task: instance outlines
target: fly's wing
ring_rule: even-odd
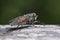
[[[16,19],[12,19],[8,22],[11,22],[15,20]]]
[[[18,21],[16,19],[14,22],[13,20],[10,24],[11,26],[16,25],[18,25]]]
[[[18,17],[15,18],[10,20],[9,22],[14,22],[12,21],[18,20]]]
[[[26,24],[27,23],[23,20],[26,19],[22,16],[20,16],[16,18],[11,20],[10,23],[10,25],[14,26],[12,25],[18,25],[22,23],[22,24]],[[23,21],[24,21],[24,22],[23,23]]]
[[[11,23],[9,23],[11,26],[16,25],[18,25],[18,17],[9,21]]]

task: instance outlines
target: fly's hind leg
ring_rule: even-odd
[[[17,26],[18,28],[19,26],[19,22]]]
[[[22,27],[22,25],[18,23],[17,27],[20,27],[18,28]],[[21,31],[21,29],[17,30],[20,31]]]

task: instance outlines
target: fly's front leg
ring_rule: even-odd
[[[35,27],[34,22],[32,22],[32,27]]]
[[[36,27],[34,23],[38,22],[39,21],[34,21],[32,24],[32,26],[36,28],[37,26]]]

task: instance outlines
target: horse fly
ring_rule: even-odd
[[[11,23],[9,24],[13,26],[14,25],[19,25],[17,26],[21,25],[21,26],[25,24],[30,24],[34,25],[35,22],[38,22],[36,20],[38,16],[38,15],[35,14],[37,13],[28,13],[30,14],[26,14],[22,16],[17,17],[9,21]]]

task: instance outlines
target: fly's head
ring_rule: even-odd
[[[35,13],[33,13],[33,19],[36,20],[37,20],[38,15]]]

